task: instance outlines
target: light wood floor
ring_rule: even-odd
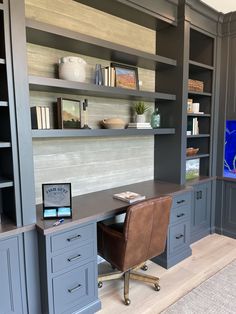
[[[214,274],[233,260],[236,259],[236,240],[223,236],[215,234],[208,236],[192,245],[192,256],[186,259],[177,265],[167,270],[151,262],[148,263],[149,268],[147,272],[152,275],[160,277],[161,291],[155,292],[151,285],[135,281],[131,281],[130,288],[130,296],[131,302],[130,306],[123,305],[123,284],[122,280],[116,280],[108,282],[104,282],[103,287],[99,290],[99,294],[102,304],[102,309],[98,314],[120,314],[124,313],[141,314],[155,314],[159,313],[202,282]],[[109,266],[102,264],[99,271],[104,272],[104,268],[110,272]]]

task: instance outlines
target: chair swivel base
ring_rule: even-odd
[[[103,282],[106,281],[117,279],[124,277],[124,301],[125,305],[130,305],[131,302],[129,298],[129,283],[130,279],[141,281],[154,284],[154,287],[155,291],[160,291],[159,278],[157,277],[139,273],[138,272],[133,270],[131,270],[124,272],[118,271],[98,276],[98,286],[100,289],[103,285]]]

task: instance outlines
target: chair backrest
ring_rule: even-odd
[[[147,260],[159,255],[165,250],[166,239],[167,235],[172,199],[170,195],[144,201],[130,206],[127,210],[124,226],[123,234],[126,242],[124,256],[124,268],[128,269],[140,264]]]

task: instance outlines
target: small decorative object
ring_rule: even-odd
[[[204,88],[204,82],[202,81],[190,79],[188,79],[188,90],[191,91],[203,92]]]
[[[136,122],[139,123],[145,123],[145,111],[146,113],[149,109],[149,106],[142,101],[138,101],[140,102],[135,103],[134,108],[134,110],[136,114]]]
[[[187,113],[192,113],[193,111],[192,107],[193,101],[193,99],[188,99],[187,104]]]
[[[186,155],[189,156],[193,156],[197,154],[199,150],[199,148],[196,148],[190,147],[186,149]]]
[[[118,118],[107,118],[109,119],[105,119],[101,121],[102,126],[103,126],[108,129],[124,129],[126,124],[125,123],[122,119]]]
[[[160,127],[161,123],[160,114],[158,110],[158,108],[156,108],[152,114],[151,117],[151,125],[153,129],[158,128]]]
[[[186,162],[186,180],[194,179],[195,178],[199,177],[200,167],[200,159],[198,158],[194,159],[188,160]]]
[[[193,113],[199,113],[200,105],[200,103],[192,103],[192,109]]]
[[[71,56],[67,56],[69,57],[63,57],[59,59],[59,78],[61,79],[68,80],[72,81],[85,82],[86,76],[86,65],[87,65],[86,61],[79,57]]]
[[[56,218],[71,218],[72,216],[72,212],[71,189],[71,183],[54,183],[50,184],[44,184],[42,185],[43,207],[43,218],[45,219]]]
[[[143,200],[147,197],[144,195],[139,194],[134,192],[126,191],[127,192],[118,193],[113,195],[113,198],[118,199],[131,204],[132,203]]]
[[[98,85],[103,85],[103,81],[102,70],[101,64],[96,64],[95,69],[95,84]]]
[[[152,129],[151,124],[149,122],[139,123],[135,122],[131,122],[128,124],[128,128],[141,129]]]
[[[84,99],[82,106],[83,110],[83,118],[84,124],[82,128],[83,129],[91,129],[88,125],[88,117],[87,113],[88,101],[87,99]]]
[[[111,67],[115,69],[115,86],[117,87],[131,89],[136,89],[136,91],[139,87],[138,80],[138,71],[136,67],[132,67],[120,64],[112,63],[111,62]]]
[[[81,127],[80,106],[80,102],[79,100],[75,100],[62,98],[58,98],[57,100],[58,122],[58,128],[67,129],[77,129]]]

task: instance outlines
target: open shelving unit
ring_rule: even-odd
[[[199,148],[199,152],[194,156],[186,157],[186,161],[189,160],[200,159],[200,176],[210,176],[211,174],[212,129],[211,120],[213,109],[213,100],[214,92],[213,87],[215,66],[214,68],[214,37],[208,34],[206,34],[197,29],[190,27],[189,63],[188,61],[189,69],[189,78],[195,80],[202,81],[204,86],[203,91],[196,91],[188,90],[188,98],[192,99],[194,103],[200,103],[199,111],[204,113],[203,114],[193,113],[187,113],[188,124],[192,122],[191,119],[197,118],[199,130],[199,134],[193,135],[187,135],[187,148],[190,147]]]

